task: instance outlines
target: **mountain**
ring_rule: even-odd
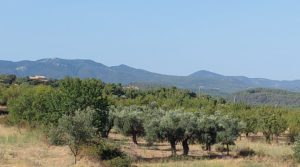
[[[5,74],[14,74],[18,76],[24,76],[43,75],[49,78],[55,78],[60,79],[66,76],[85,78],[95,78],[103,80],[104,82],[108,82],[137,85],[143,84],[148,85],[175,86],[196,91],[215,94],[227,94],[253,88],[262,88],[283,89],[291,91],[300,91],[300,80],[292,81],[279,81],[257,78],[249,78],[241,76],[225,76],[207,71],[203,70],[199,71],[187,76],[176,76],[159,74],[140,69],[133,68],[125,65],[113,66],[110,67],[100,63],[95,62],[91,60],[86,60],[80,59],[70,60],[55,58],[51,58],[49,59],[43,59],[35,61],[23,61],[15,62],[0,60],[0,73]]]
[[[279,106],[283,106],[300,107],[300,93],[287,91],[283,90],[273,89],[259,88],[255,88],[257,89],[251,89],[243,91],[238,92],[231,95],[228,99],[229,101],[236,102],[240,102],[251,105],[266,105]]]
[[[199,71],[189,75],[190,77],[201,78],[222,78],[225,77],[219,74],[214,73],[209,71],[203,70],[201,70]]]

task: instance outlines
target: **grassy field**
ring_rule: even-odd
[[[22,128],[20,132],[17,128],[4,126],[5,125],[0,124],[0,167],[62,167],[66,167],[75,166],[73,157],[70,152],[68,147],[62,147],[50,146],[45,142],[46,140],[42,134],[38,131],[28,131],[23,129]],[[76,165],[76,167],[95,166],[99,166],[99,163],[96,163],[84,157],[82,157],[80,161]]]
[[[111,133],[110,138],[121,145],[123,150],[129,154],[133,158],[135,166],[142,167],[217,167],[268,167],[272,166],[277,167],[288,167],[299,166],[292,161],[292,147],[283,143],[266,144],[263,139],[254,141],[249,140],[244,138],[237,141],[237,145],[231,147],[231,154],[230,156],[214,151],[213,150],[210,154],[212,158],[208,158],[209,154],[205,151],[203,151],[199,145],[190,145],[190,156],[186,157],[179,156],[177,157],[170,157],[171,153],[168,143],[159,143],[152,146],[147,146],[145,141],[139,140],[139,146],[133,145],[129,137],[125,137],[116,133]],[[8,167],[12,166],[19,167],[46,167],[83,166],[81,167],[90,166],[101,166],[101,164],[84,156],[81,156],[79,161],[75,166],[73,157],[70,152],[68,147],[62,146],[52,146],[48,145],[44,136],[37,130],[30,131],[23,129],[19,130],[13,127],[8,127],[0,123],[0,167]],[[249,147],[256,152],[256,156],[243,158],[236,156],[236,149]],[[182,154],[181,145],[178,145],[178,155]]]
[[[135,161],[134,165],[141,167],[210,167],[280,167],[287,167],[300,166],[293,162],[292,156],[293,152],[292,147],[282,142],[278,143],[268,144],[264,142],[263,138],[258,139],[255,141],[251,141],[248,139],[243,138],[237,141],[236,145],[231,147],[231,151],[230,156],[226,156],[226,155],[219,152],[213,151],[209,154],[214,158],[208,158],[209,156],[207,152],[202,150],[199,145],[190,145],[190,156],[186,157],[180,156],[182,154],[182,150],[181,145],[178,144],[177,147],[178,157],[170,157],[171,153],[169,143],[159,143],[153,146],[149,147],[146,145],[145,141],[141,140],[139,146],[137,146],[131,143],[130,138],[126,137],[120,135],[115,133],[110,135],[110,137],[123,146],[123,150],[130,154]],[[253,149],[256,153],[256,155],[251,157],[238,157],[236,154],[237,150],[241,148],[245,148],[247,147]]]

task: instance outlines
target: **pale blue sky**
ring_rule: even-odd
[[[76,58],[91,59],[109,65],[127,64],[131,66],[165,74],[184,75],[203,69],[226,75],[242,75],[252,77],[262,77],[274,79],[300,79],[300,0],[294,0],[205,0],[115,0],[0,0],[0,59],[17,61],[25,59],[30,60],[55,57],[72,59]]]

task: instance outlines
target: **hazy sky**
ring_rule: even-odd
[[[126,64],[131,66],[165,74],[184,75],[203,69],[226,75],[243,75],[251,77],[263,77],[273,79],[300,79],[300,0],[234,0],[154,0],[39,0],[0,0],[0,59],[17,61],[26,59],[33,60],[55,57],[72,59],[76,58],[89,59],[108,65]]]

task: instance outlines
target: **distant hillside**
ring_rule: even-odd
[[[215,95],[224,95],[247,89],[263,87],[261,88],[283,89],[291,91],[300,91],[300,81],[279,81],[264,79],[249,78],[240,76],[225,76],[207,71],[204,70],[196,72],[188,76],[175,76],[159,74],[140,69],[136,69],[125,65],[114,66],[110,67],[90,60],[70,60],[55,58],[50,59],[43,59],[35,61],[22,61],[18,62],[4,61],[0,61],[0,73],[5,74],[15,74],[19,76],[43,75],[47,77],[59,79],[67,76],[85,78],[95,78],[103,80],[105,82],[109,82],[127,84],[134,83],[138,85],[150,85],[169,86],[167,87],[174,86],[186,89],[190,89],[197,92],[208,92]]]
[[[286,91],[284,90],[272,89],[258,88],[256,89],[252,89],[235,93],[229,97],[229,100],[233,102],[242,102],[246,104],[255,105],[266,105],[279,106],[283,106],[300,107],[300,93]]]

